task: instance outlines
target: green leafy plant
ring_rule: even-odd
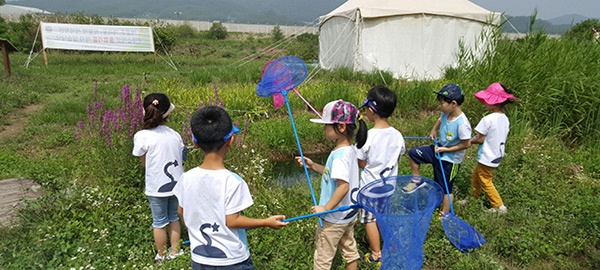
[[[213,22],[207,34],[207,38],[217,40],[221,40],[227,38],[228,34],[227,29],[219,22]]]

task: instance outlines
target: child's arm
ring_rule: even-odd
[[[230,215],[226,215],[226,223],[227,227],[237,229],[246,229],[262,227],[269,227],[273,229],[278,229],[282,227],[287,226],[290,222],[280,222],[285,219],[285,215],[276,215],[263,219],[259,219],[246,217],[239,214],[239,212]]]
[[[477,135],[471,139],[471,143],[480,144],[482,144],[484,141],[486,137],[487,136],[479,133],[477,133]]]
[[[430,137],[432,139],[437,138],[437,133],[441,124],[441,118],[438,118],[435,123],[430,132],[429,138]]]
[[[145,154],[141,156],[140,155],[140,160],[143,167],[145,167],[146,156]]]
[[[183,224],[185,227],[185,223],[183,217],[183,208],[180,206],[178,206],[178,211],[177,211],[182,225]]]
[[[469,148],[471,144],[471,140],[469,139],[465,140],[461,140],[459,144],[449,147],[435,147],[436,152],[441,152],[439,153],[446,152],[453,152],[458,151]]]
[[[311,169],[315,171],[320,174],[322,174],[324,170],[324,166],[320,164],[318,164],[314,162],[310,159],[306,157],[304,157],[304,160],[306,164],[307,168]],[[298,157],[295,157],[300,166],[302,166],[302,158],[297,156]]]
[[[311,207],[312,212],[314,213],[326,211],[334,209],[342,200],[344,197],[349,191],[349,187],[350,187],[348,182],[338,179],[336,179],[337,183],[337,186],[334,192],[334,193],[329,200],[324,206],[315,206]]]
[[[360,160],[359,158],[358,163],[359,168],[365,168],[367,161],[365,160]]]

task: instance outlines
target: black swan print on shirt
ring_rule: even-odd
[[[206,257],[215,258],[227,258],[226,254],[218,248],[212,246],[212,240],[208,234],[203,231],[204,229],[211,228],[213,232],[218,232],[220,226],[215,223],[212,226],[209,222],[201,225],[200,232],[202,236],[206,241],[206,245],[202,245],[198,246],[193,249],[193,253],[199,255]]]
[[[357,196],[353,194],[357,194],[359,190],[358,187],[356,187],[350,191],[351,193],[350,199],[353,204],[357,204]],[[356,215],[358,211],[358,208],[352,208],[350,212],[343,218],[344,220],[347,219],[354,218]]]
[[[502,155],[501,157],[499,157],[491,161],[491,163],[495,164],[499,164],[503,157]],[[503,141],[502,144],[501,142],[499,148],[501,155],[504,153],[503,149],[505,144]]]
[[[158,192],[168,192],[172,191],[176,183],[177,183],[172,175],[173,174],[170,174],[168,170],[170,166],[177,167],[178,165],[177,159],[172,162],[168,162],[164,167],[164,172],[167,177],[171,180],[169,183],[165,184],[159,188]]]

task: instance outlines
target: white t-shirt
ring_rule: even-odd
[[[250,256],[245,229],[232,229],[226,226],[226,215],[238,213],[252,205],[253,201],[246,182],[238,175],[228,170],[208,170],[197,167],[186,172],[176,186],[174,192],[183,210],[183,219],[188,230],[192,260],[197,263],[216,266],[224,266],[231,265],[245,261]]]
[[[145,161],[145,194],[148,196],[163,197],[173,196],[172,189],[183,173],[182,154],[184,146],[181,136],[177,132],[165,125],[161,125],[151,129],[146,129],[138,131],[134,136],[134,146],[131,154],[140,157],[146,154]]]
[[[391,176],[396,176],[398,172],[398,165],[399,157],[405,153],[405,143],[402,134],[392,126],[384,129],[373,128],[368,131],[367,139],[365,144],[361,149],[357,149],[357,156],[359,160],[366,160],[366,164],[361,174],[360,181],[360,185],[361,187],[375,180]]]
[[[359,177],[358,164],[355,146],[345,146],[337,149],[331,152],[324,167],[324,171],[321,180],[321,188],[319,205],[324,206],[331,198],[337,187],[337,179],[344,181],[349,183],[349,191],[335,208],[351,205],[357,203],[357,199]],[[357,211],[356,209],[331,213],[321,217],[328,222],[339,224],[347,224],[355,219]]]
[[[472,129],[469,120],[463,112],[457,117],[450,121],[448,121],[448,115],[444,113],[441,113],[441,118],[439,139],[439,143],[441,146],[448,147],[454,146],[460,144],[461,140],[470,140],[472,137]],[[461,164],[464,158],[467,149],[463,149],[463,150],[451,152],[445,152],[441,153],[442,160],[456,164]]]
[[[505,144],[509,129],[510,124],[507,116],[503,113],[492,113],[482,118],[475,128],[475,131],[486,136],[483,143],[478,146],[478,162],[489,167],[498,167],[501,160],[505,153]]]

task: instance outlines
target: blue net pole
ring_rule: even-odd
[[[282,91],[281,94],[283,95],[286,106],[290,120],[297,145],[302,162],[303,167],[308,184],[314,206],[317,206],[316,196],[315,195],[309,173],[304,157],[300,142],[295,123],[289,102],[287,92],[289,91]],[[319,217],[319,224],[322,228],[322,221]]]

